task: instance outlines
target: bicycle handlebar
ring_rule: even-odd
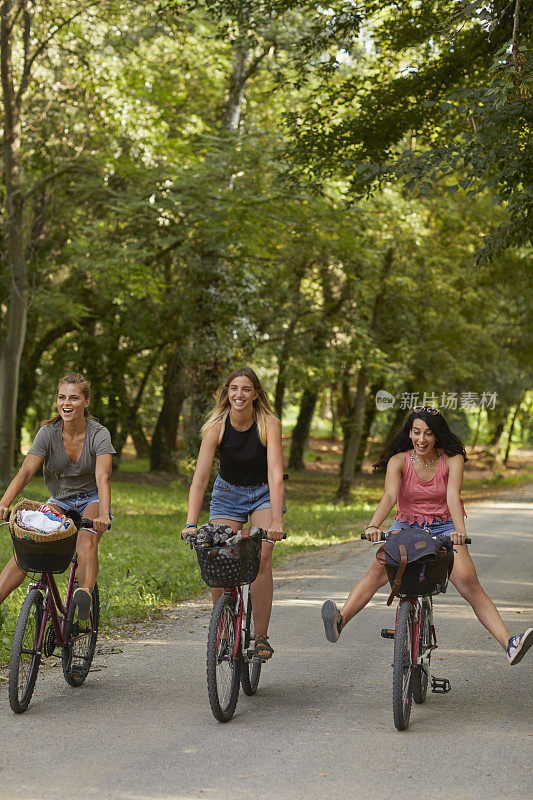
[[[382,543],[386,542],[390,535],[394,534],[394,531],[390,533],[386,532],[382,533],[383,538],[375,543]],[[451,542],[451,537],[447,534],[437,534],[435,538],[449,538]],[[464,544],[471,544],[471,537],[467,537]],[[362,533],[360,538],[363,540],[367,540],[366,534]]]
[[[73,521],[78,531],[82,528],[87,529],[91,531],[96,534],[97,532],[93,527],[94,520],[87,518],[83,518],[76,512],[71,512],[65,515]],[[0,526],[7,525],[9,524],[9,520],[11,515],[11,511],[10,511],[5,521],[0,521]],[[111,529],[111,523],[106,529],[106,531]],[[76,517],[70,515],[76,513]]]

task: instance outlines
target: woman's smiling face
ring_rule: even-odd
[[[84,413],[90,402],[90,398],[86,398],[78,384],[60,384],[57,396],[57,406],[59,414],[64,421],[70,421],[79,419],[84,417]]]
[[[435,446],[436,439],[435,435],[424,420],[418,418],[414,418],[409,435],[413,443],[414,449],[418,456],[431,454]]]
[[[228,390],[228,398],[232,409],[241,412],[251,407],[257,395],[254,389],[252,381],[247,376],[240,376],[232,380]]]

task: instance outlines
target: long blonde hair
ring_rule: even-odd
[[[58,382],[55,395],[57,399],[60,387],[64,384],[70,384],[79,385],[80,392],[84,395],[85,399],[90,399],[90,382],[80,373],[73,372],[65,376]],[[62,417],[58,414],[52,418],[41,423],[41,426],[54,423],[60,420]],[[84,416],[88,417],[87,407],[84,410]]]
[[[230,405],[228,394],[231,383],[238,377],[246,377],[252,382],[256,397],[253,402],[254,421],[256,422],[260,441],[265,447],[267,442],[268,416],[278,419],[272,410],[266,394],[256,373],[249,367],[242,367],[233,371],[223,385],[218,389],[215,404],[201,430],[202,438],[213,425],[220,422],[221,426],[218,443],[222,440],[224,433],[226,420],[230,411]]]

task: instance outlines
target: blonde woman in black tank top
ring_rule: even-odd
[[[209,520],[230,526],[236,533],[250,517],[251,524],[267,529],[269,540],[278,541],[283,537],[284,494],[281,425],[273,413],[257,376],[251,368],[244,367],[234,371],[220,389],[213,409],[202,429],[202,441],[189,495],[187,522],[183,534],[196,528],[215,453],[219,449],[221,467],[213,488]],[[251,586],[255,629],[256,654],[266,660],[274,653],[267,636],[273,597],[272,560],[273,543],[263,542],[259,575]],[[218,598],[223,590],[212,589],[213,604]]]

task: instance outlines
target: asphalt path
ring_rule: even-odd
[[[206,690],[205,655],[209,609],[206,598],[180,605],[156,626],[140,626],[119,641],[102,641],[86,685],[76,690],[65,684],[60,667],[41,669],[29,711],[17,717],[9,710],[6,681],[0,682],[0,798],[9,800],[54,800],[65,797],[80,800],[199,800],[203,798],[362,798],[369,800],[422,797],[464,800],[492,797],[523,798],[530,796],[532,751],[531,694],[533,651],[515,668],[508,665],[503,651],[492,639],[452,587],[435,601],[435,619],[440,647],[433,658],[433,674],[451,679],[452,691],[446,695],[429,694],[424,706],[414,706],[408,731],[396,732],[392,718],[392,641],[380,638],[379,631],[393,623],[393,610],[386,607],[384,589],[349,626],[335,646],[325,641],[319,610],[325,597],[340,602],[373,559],[373,550],[365,542],[353,542],[294,557],[277,571],[271,636],[276,656],[263,670],[258,694],[251,699],[241,693],[235,716],[229,724],[218,724],[211,715]],[[482,581],[513,634],[533,624],[532,578],[533,490],[531,486],[469,508],[468,528],[474,541],[470,549]]]

